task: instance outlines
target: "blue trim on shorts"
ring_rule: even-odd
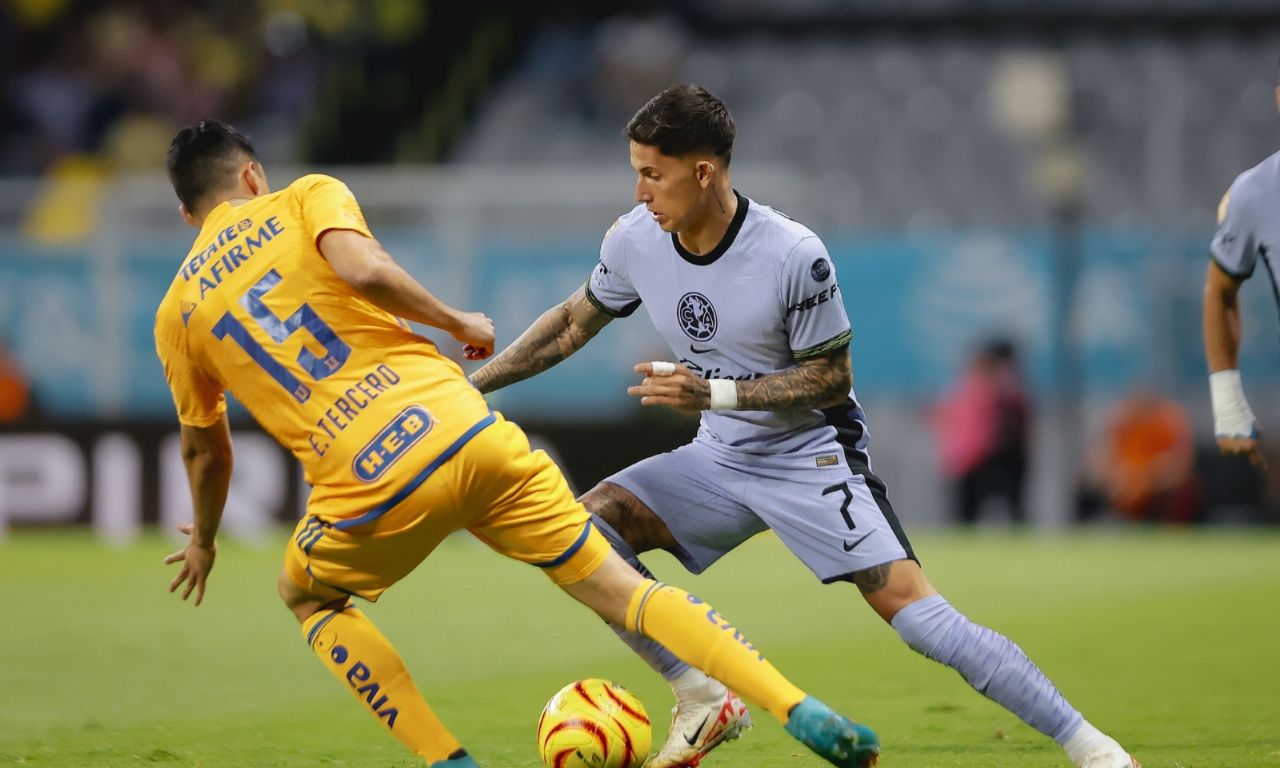
[[[587,540],[593,526],[592,520],[588,519],[585,525],[582,533],[574,543],[561,555],[553,560],[545,563],[534,563],[537,567],[546,569],[556,567],[565,563],[580,550]]]
[[[496,416],[491,410],[489,415],[471,427],[450,445],[405,486],[388,500],[358,517],[334,523],[332,527],[339,530],[345,530],[375,520],[405,500],[443,464],[454,455],[471,439],[481,431],[496,422]]]
[[[318,583],[324,586],[352,597],[358,597],[362,599],[369,599],[357,593],[319,579],[315,577],[312,571],[310,562],[305,569],[308,576]]]

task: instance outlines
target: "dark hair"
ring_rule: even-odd
[[[726,165],[730,162],[735,132],[735,123],[724,103],[701,86],[683,84],[667,88],[655,96],[636,113],[626,126],[625,134],[628,139],[637,143],[656,147],[663,155],[680,156],[696,152],[705,152],[724,159]]]
[[[193,211],[202,198],[227,183],[244,157],[253,160],[257,159],[255,150],[248,138],[231,126],[216,120],[204,120],[179,131],[170,144],[167,155],[167,171],[175,193],[188,211]]]

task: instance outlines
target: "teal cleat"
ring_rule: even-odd
[[[877,763],[880,750],[878,738],[872,730],[843,716],[812,696],[808,696],[792,710],[785,728],[787,732],[829,762],[841,768],[869,768]]]
[[[433,763],[429,768],[480,768],[474,760],[465,750],[460,750],[446,760]]]

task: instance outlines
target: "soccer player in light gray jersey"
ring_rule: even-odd
[[[1238,294],[1241,284],[1253,274],[1259,257],[1263,261],[1274,286],[1280,285],[1280,215],[1280,155],[1279,151],[1238,176],[1222,199],[1218,211],[1219,226],[1210,248],[1211,256],[1204,289],[1203,328],[1216,439],[1222,453],[1246,455],[1255,466],[1265,467],[1265,461],[1259,446],[1259,432],[1256,420],[1243,391],[1238,362],[1241,328]],[[1280,109],[1280,87],[1276,87],[1276,104]]]
[[[602,244],[600,261],[583,287],[544,314],[500,355],[472,375],[473,384],[486,393],[541,372],[578,350],[606,324],[643,306],[676,359],[637,364],[644,380],[627,391],[645,404],[702,412],[697,438],[675,451],[651,457],[603,481],[580,499],[618,551],[644,573],[636,553],[665,548],[696,574],[754,534],[770,528],[822,583],[851,582],[911,648],[958,671],[971,685],[1062,745],[1076,766],[1126,768],[1138,765],[1119,744],[1085,721],[1013,642],[963,616],[930,586],[888,501],[884,485],[871,470],[866,419],[851,390],[850,327],[834,267],[821,241],[808,228],[735,192],[728,173],[735,127],[724,104],[699,86],[673,86],[654,97],[626,126],[639,206],[612,225]],[[619,629],[625,640],[671,683],[678,702],[668,739],[649,766],[663,768],[695,764],[715,746],[738,735],[751,721],[744,705],[718,682],[678,661],[662,647]]]

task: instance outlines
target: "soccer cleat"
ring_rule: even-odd
[[[1142,768],[1138,760],[1128,753],[1107,752],[1109,753],[1087,757],[1081,764],[1080,768]]]
[[[812,696],[807,696],[802,702],[792,709],[785,727],[786,731],[817,754],[840,768],[868,768],[875,765],[878,760],[880,749],[877,736],[872,730],[843,716]]]
[[[694,768],[710,751],[724,742],[736,739],[752,725],[750,714],[744,703],[731,691],[726,688],[723,695],[710,702],[682,702],[673,709],[673,716],[666,740],[660,751],[645,764],[645,768]]]
[[[429,768],[480,768],[474,760],[465,750],[460,750],[448,759],[434,763]]]

